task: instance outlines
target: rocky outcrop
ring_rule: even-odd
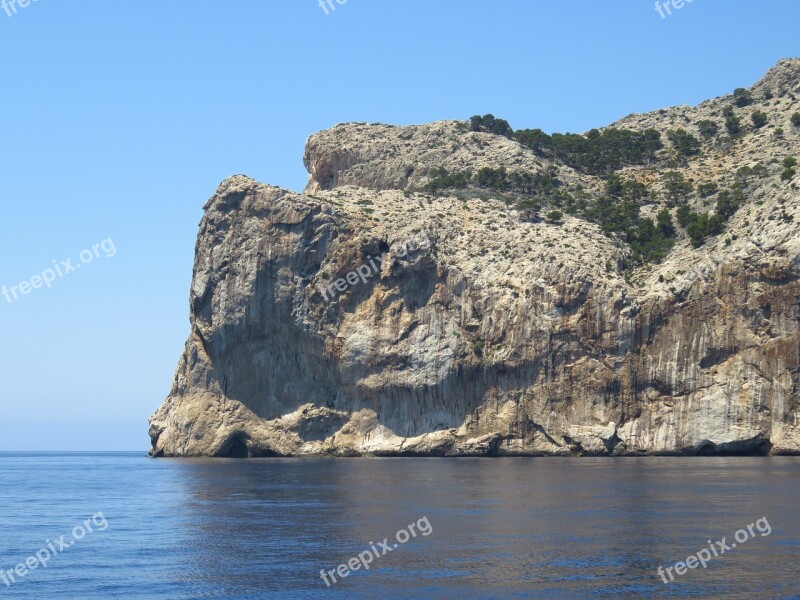
[[[800,210],[796,183],[781,177],[784,156],[800,156],[800,130],[790,119],[800,108],[800,60],[782,61],[751,89],[756,104],[737,109],[743,120],[756,108],[768,114],[770,125],[708,143],[698,156],[680,162],[667,146],[652,164],[626,167],[622,172],[662,190],[659,175],[675,169],[696,182],[732,183],[742,165],[766,167],[747,188],[747,203],[727,222],[725,232],[695,249],[684,235],[661,263],[631,266],[629,246],[585,219],[568,215],[560,222],[528,218],[506,195],[473,190],[433,195],[425,190],[434,167],[452,171],[496,167],[553,173],[565,188],[578,190],[590,201],[602,192],[604,182],[502,136],[472,131],[465,122],[451,121],[408,127],[344,124],[310,137],[304,154],[311,181],[302,195],[265,185],[241,175],[225,180],[207,204],[198,237],[191,294],[191,332],[168,398],[150,421],[153,454],[157,456],[424,455],[703,453],[800,453],[798,374],[800,363]],[[627,117],[615,125],[632,129],[693,129],[702,118],[717,118],[732,99],[724,97],[698,105]],[[654,212],[669,204],[662,192],[641,210]],[[686,199],[696,209],[708,201],[695,192]]]

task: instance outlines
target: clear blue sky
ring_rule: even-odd
[[[202,205],[223,178],[238,173],[299,191],[306,182],[302,156],[306,136],[340,122],[359,121],[409,124],[492,112],[519,127],[539,127],[547,131],[584,131],[626,115],[678,104],[691,104],[753,83],[781,57],[800,56],[800,2],[696,0],[662,20],[651,0],[604,1],[456,0],[349,0],[327,16],[314,0],[180,0],[140,2],[129,0],[38,0],[9,17],[0,9],[0,88],[3,100],[0,118],[0,195],[2,199],[0,285],[15,286],[67,258],[80,263],[79,252],[111,237],[117,254],[107,259],[101,248],[91,262],[11,303],[0,295],[0,450],[146,450],[148,418],[167,394],[188,330],[188,297],[195,238]]]

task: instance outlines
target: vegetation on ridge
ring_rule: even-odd
[[[723,125],[730,137],[715,144],[728,143],[743,132],[742,116],[736,114],[734,107],[743,108],[755,103],[752,94],[742,87],[734,91],[732,102],[719,113],[712,112],[711,116],[721,116],[721,120],[702,119],[694,123],[696,133],[680,127],[667,130],[666,135],[672,151],[659,153],[665,146],[660,132],[655,129],[634,130],[616,127],[593,129],[585,134],[559,133],[548,134],[540,129],[514,130],[508,122],[491,114],[473,116],[470,120],[470,130],[499,135],[518,142],[544,158],[563,163],[582,173],[602,178],[605,183],[604,192],[598,197],[579,186],[569,187],[559,180],[557,166],[538,172],[485,167],[476,171],[449,172],[442,168],[432,169],[426,191],[437,194],[445,190],[476,188],[512,194],[523,217],[529,219],[545,218],[552,223],[560,223],[564,213],[595,223],[607,234],[616,236],[630,245],[632,260],[637,263],[661,260],[669,252],[676,240],[678,226],[684,228],[692,246],[699,247],[710,237],[722,233],[726,223],[745,202],[747,189],[751,181],[768,175],[768,168],[760,163],[738,169],[730,186],[724,189],[717,181],[693,181],[674,169],[697,156],[702,161],[703,146],[717,138]],[[651,189],[652,176],[625,178],[618,172],[627,166],[650,166],[657,158],[673,170],[661,171],[660,192]],[[717,198],[712,210],[692,209],[687,202],[696,193],[699,199]],[[754,131],[769,124],[769,116],[759,109],[748,114]],[[782,180],[792,180],[796,173],[796,159],[788,156],[783,163]],[[644,207],[661,202],[661,208],[646,215]],[[791,116],[792,125],[800,127],[800,112]]]

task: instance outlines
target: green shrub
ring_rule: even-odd
[[[597,223],[605,234],[618,233],[630,239],[630,232],[637,226],[640,208],[638,202],[623,198],[621,195],[615,196],[609,194],[598,198],[592,206],[584,211],[584,217],[591,222]]]
[[[546,172],[542,171],[535,173],[524,171],[513,171],[508,176],[508,181],[511,189],[519,193],[529,195],[540,195],[553,193],[555,189],[561,185],[557,177],[557,172],[555,168],[552,168]]]
[[[781,179],[785,181],[789,181],[790,180],[795,176],[796,172],[795,168],[793,167],[788,167],[782,172],[781,177]]]
[[[524,220],[532,220],[537,218],[541,209],[539,202],[533,199],[526,198],[518,202],[516,206]]]
[[[469,171],[449,173],[445,168],[433,168],[429,173],[431,180],[426,184],[425,189],[429,192],[436,194],[441,190],[450,188],[463,189],[469,184],[472,178],[472,174]]]
[[[723,220],[717,215],[711,215],[706,212],[701,213],[692,213],[686,229],[693,247],[697,248],[703,244],[707,237],[721,233],[723,229]]]
[[[606,180],[606,194],[595,201],[594,205],[583,210],[582,217],[599,225],[606,234],[618,234],[631,246],[633,262],[658,261],[667,254],[674,242],[674,228],[669,210],[664,209],[658,213],[655,224],[652,219],[639,217],[642,200],[650,196],[650,191],[644,184],[631,180],[625,180],[613,173]]]
[[[618,174],[610,174],[606,180],[606,193],[611,196],[635,203],[638,205],[646,198],[651,195],[651,191],[646,185],[634,180],[623,180]]]
[[[741,207],[744,202],[744,196],[740,188],[735,187],[731,190],[725,190],[721,192],[718,197],[715,210],[717,215],[723,220],[727,220]]]
[[[567,133],[563,134],[556,133],[551,136],[538,129],[517,131],[515,137],[518,141],[540,154],[554,157],[583,172],[600,176],[607,175],[627,165],[644,164],[653,158],[657,150],[663,148],[660,133],[653,128],[640,132],[612,127],[601,131],[594,129],[583,135]]]
[[[668,197],[673,204],[684,198],[692,192],[693,188],[692,184],[684,179],[682,174],[676,171],[670,171],[663,174],[662,178]]]
[[[699,153],[701,146],[700,141],[687,131],[683,129],[669,130],[667,136],[672,143],[676,150],[685,156],[691,156]]]
[[[788,157],[785,157],[782,163],[785,168],[789,168],[793,167],[797,165],[797,161],[795,157],[791,156],[786,156]]]
[[[487,167],[481,169],[475,174],[469,171],[457,172],[449,172],[443,168],[434,168],[429,171],[430,180],[425,187],[426,191],[436,194],[445,189],[463,189],[471,185],[486,189],[513,192],[525,195],[544,196],[560,199],[564,198],[564,193],[557,189],[561,184],[557,177],[557,171],[553,168],[535,173],[524,171],[515,171],[508,173],[504,166],[496,169]]]
[[[478,131],[491,133],[507,137],[513,137],[513,130],[506,120],[496,118],[491,114],[487,114],[483,116],[476,115],[471,117],[470,122],[472,131]]]
[[[672,221],[672,217],[670,212],[667,208],[663,208],[657,213],[656,222],[659,231],[666,237],[674,237],[675,233],[675,229]]]
[[[709,139],[717,134],[719,127],[715,121],[707,120],[702,120],[697,123],[698,130],[704,139]]]
[[[800,112],[795,112],[791,117],[791,122],[794,126],[799,127],[800,127]]]
[[[751,114],[751,118],[753,125],[757,128],[761,128],[768,123],[768,118],[765,112],[759,111],[755,111]]]
[[[744,107],[752,103],[752,97],[749,91],[744,88],[736,88],[733,94],[734,98],[734,102],[737,107]]]
[[[552,223],[560,223],[562,220],[564,215],[563,215],[562,211],[558,210],[551,210],[546,215],[547,220]]]
[[[486,167],[481,169],[477,172],[476,181],[477,185],[480,187],[496,190],[505,190],[510,188],[505,167],[501,167],[497,169]]]
[[[688,205],[683,204],[679,207],[676,212],[676,217],[679,223],[682,227],[686,228],[691,220],[692,212]]]
[[[718,192],[719,188],[716,182],[707,182],[699,185],[698,187],[698,191],[701,197],[708,197]]]
[[[744,166],[737,169],[735,176],[738,181],[745,184],[749,182],[753,178],[762,178],[768,176],[768,169],[760,162],[752,167],[748,166]]]
[[[658,215],[658,225],[654,224],[652,219],[644,218],[640,220],[629,242],[631,246],[633,259],[638,262],[653,262],[663,259],[667,254],[674,244],[674,229],[669,211],[661,211]]]
[[[732,109],[729,107],[724,110],[725,121],[725,125],[727,130],[730,135],[736,135],[740,133],[741,129],[741,124],[740,120],[734,113]]]
[[[515,132],[514,137],[520,143],[536,151],[540,152],[549,146],[551,137],[540,129],[527,129],[525,130],[519,130]]]
[[[600,131],[594,128],[585,135],[567,133],[548,135],[540,129],[532,129],[514,131],[506,121],[488,114],[483,116],[476,115],[470,118],[470,125],[472,130],[492,133],[515,139],[540,154],[555,157],[575,168],[594,175],[607,175],[627,165],[645,164],[652,159],[657,151],[664,147],[658,130],[650,129],[641,132],[610,127]]]
[[[686,229],[693,247],[700,247],[709,236],[720,234],[724,229],[724,224],[741,206],[744,202],[744,195],[740,187],[736,186],[729,190],[724,190],[719,193],[715,209],[715,215],[707,212],[698,213],[690,210],[686,204],[677,209],[678,223]]]

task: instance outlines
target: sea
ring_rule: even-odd
[[[800,457],[451,458],[152,459],[143,452],[124,453],[1,453],[0,463],[0,599],[121,600],[266,599],[448,599],[715,598],[800,598]]]

